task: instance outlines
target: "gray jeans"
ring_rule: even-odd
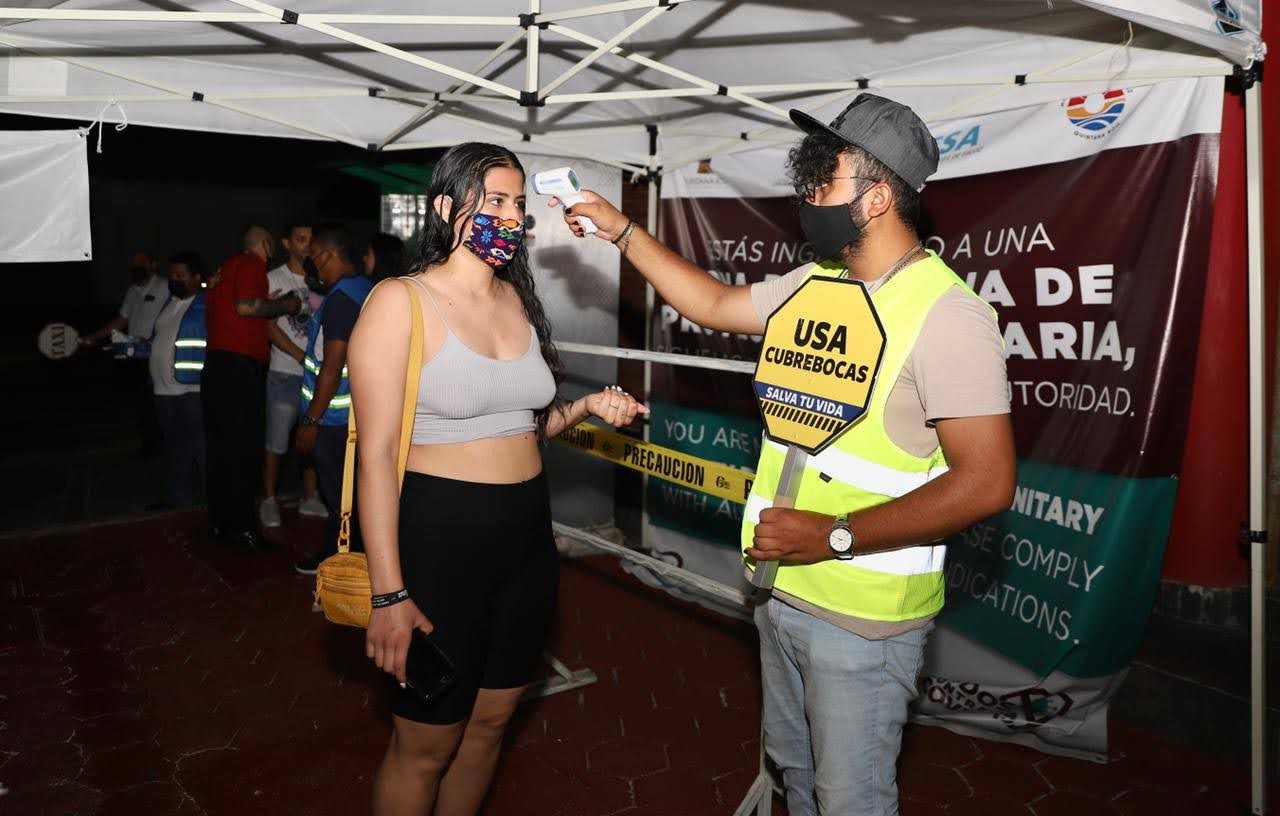
[[[916,679],[921,667],[923,648],[933,623],[891,639],[868,640],[773,599],[755,609],[755,621],[760,634],[765,749],[782,772],[790,816],[897,816],[896,765],[909,704],[917,694]]]

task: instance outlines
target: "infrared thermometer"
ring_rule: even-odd
[[[568,166],[536,173],[533,178],[533,188],[538,195],[557,197],[565,208],[586,200],[580,195],[581,184],[574,170]],[[586,216],[577,216],[586,236],[594,234],[598,229]]]

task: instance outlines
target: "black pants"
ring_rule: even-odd
[[[392,713],[412,721],[437,724],[460,723],[470,715],[479,689],[512,689],[529,683],[536,672],[553,618],[560,565],[552,531],[548,483],[544,473],[522,484],[488,484],[459,481],[408,471],[400,498],[398,550],[403,581],[413,601],[436,627],[431,637],[455,666],[456,680],[438,699],[426,704],[391,681]]]
[[[206,445],[201,396],[198,392],[179,395],[155,396],[155,410],[164,435],[167,467],[166,490],[166,502],[172,507],[185,507],[194,504],[196,485],[204,483]]]
[[[126,384],[132,405],[140,447],[139,451],[144,454],[159,453],[162,449],[162,433],[157,415],[149,369],[148,359],[129,358],[118,361],[120,376]]]
[[[265,382],[266,364],[246,356],[226,351],[210,351],[202,375],[201,386],[207,453],[207,487],[210,524],[227,536],[257,529],[256,499],[261,481],[265,414]]]
[[[346,442],[348,434],[347,425],[337,426],[320,426],[317,430],[317,437],[312,458],[316,472],[318,492],[329,513],[327,533],[321,555],[328,556],[336,553],[340,521],[340,511]],[[352,551],[363,551],[356,516],[353,484],[353,503],[350,530]]]

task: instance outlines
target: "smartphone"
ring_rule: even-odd
[[[454,682],[455,676],[454,666],[431,636],[419,629],[414,628],[406,662],[406,687],[413,691],[423,702],[430,702],[441,694]]]

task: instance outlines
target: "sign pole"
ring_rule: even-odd
[[[778,486],[775,493],[772,506],[782,508],[794,508],[803,472],[807,463],[808,455],[805,451],[794,445],[788,445]],[[752,586],[771,592],[780,562],[775,561],[758,561],[752,575]]]

